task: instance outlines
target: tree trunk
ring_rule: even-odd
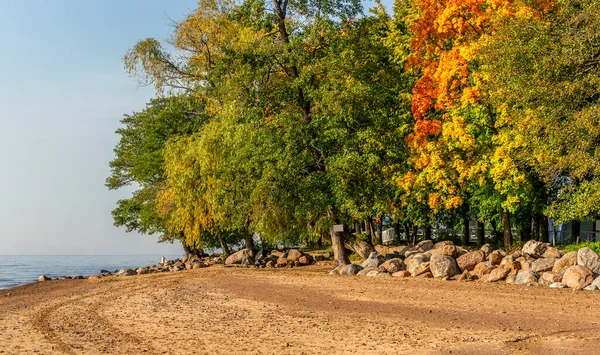
[[[182,241],[182,245],[185,253],[185,256],[189,258],[191,257],[195,257],[199,258],[203,256],[204,254],[203,249],[192,247],[189,246]]]
[[[470,228],[469,224],[470,220],[468,216],[464,216],[463,219],[463,233],[462,244],[465,246],[469,245],[470,241]]]
[[[485,244],[485,223],[482,221],[478,220],[477,223],[477,242],[478,246],[483,246],[481,245]]]
[[[572,221],[571,224],[572,229],[571,238],[571,243],[575,243],[580,236],[580,232],[581,222],[579,221]]]
[[[540,240],[540,226],[537,215],[534,215],[533,219],[532,217],[532,224],[531,228],[532,232],[532,239],[538,241]]]
[[[368,240],[371,240],[371,231],[369,219],[368,218],[364,220],[364,223],[365,233]]]
[[[418,226],[415,224],[413,224],[412,227],[412,241],[413,245],[416,245],[418,230]]]
[[[540,234],[540,238],[539,240],[544,243],[548,243],[549,241],[549,227],[548,220],[545,215],[541,215],[539,226]]]
[[[358,220],[353,219],[353,223],[354,233],[355,235],[359,235],[361,233],[360,224]]]
[[[432,236],[432,229],[430,225],[428,225],[424,227],[424,236],[425,240],[430,240]]]
[[[395,224],[394,222],[395,239],[396,242],[399,242],[400,240],[400,222],[396,222]]]
[[[350,264],[350,261],[346,253],[346,250],[344,244],[344,236],[343,232],[334,232],[332,229],[331,234],[332,245],[334,254],[334,266],[345,265]]]
[[[222,250],[226,257],[227,256],[231,255],[231,252],[224,238],[219,233],[218,238],[219,242]]]
[[[254,259],[255,255],[255,248],[254,244],[253,235],[254,234],[250,233],[246,235],[245,240],[246,249],[249,251],[251,257]]]
[[[504,240],[504,245],[506,249],[510,248],[512,245],[512,236],[510,222],[510,216],[508,211],[507,210],[503,210],[502,215],[503,234]]]
[[[376,244],[374,245],[379,245],[383,244],[382,235],[382,220],[381,215],[377,218],[376,223]]]

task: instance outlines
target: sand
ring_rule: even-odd
[[[560,290],[493,283],[445,281],[439,280],[329,276],[325,267],[319,266],[291,269],[254,269],[226,268],[218,266],[199,270],[96,280],[67,280],[43,282],[0,291],[0,354],[40,353],[45,354],[383,354],[449,354],[474,353],[505,354],[598,353],[600,344],[600,292]]]

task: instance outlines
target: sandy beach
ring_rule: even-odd
[[[109,277],[98,280],[67,280],[44,282],[0,291],[0,353],[85,354],[327,354],[506,353],[595,353],[600,343],[599,294],[595,292],[578,292],[495,283],[447,281],[412,278],[411,279],[329,276],[325,266],[313,266],[300,269],[252,269],[217,267],[198,270],[127,277]]]

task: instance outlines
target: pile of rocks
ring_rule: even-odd
[[[469,251],[454,245],[451,241],[443,241],[435,244],[430,240],[425,240],[413,247],[401,247],[384,256],[375,251],[360,264],[340,265],[331,271],[331,275],[364,275],[374,277],[408,277],[441,278],[447,280],[500,282],[528,285],[540,285],[552,288],[569,288],[592,290],[600,290],[600,256],[588,248],[582,248],[575,252],[565,253],[545,243],[530,240],[520,250],[510,254],[501,249],[495,250],[488,244],[477,250]]]
[[[114,275],[119,276],[130,276],[148,274],[166,272],[174,272],[188,270],[198,269],[211,266],[222,262],[222,257],[218,254],[213,254],[213,255],[201,257],[193,256],[186,256],[180,259],[170,260],[166,260],[165,262],[150,266],[142,267],[135,269],[122,269],[114,272]],[[113,274],[105,270],[101,270],[100,276],[108,276]]]
[[[225,261],[225,265],[228,266],[234,265],[255,266],[262,268],[276,268],[304,266],[312,264],[315,260],[312,256],[297,249],[291,249],[286,252],[277,250],[273,250],[269,255],[263,255],[262,253],[258,253],[253,259],[248,250],[244,249],[229,256]]]

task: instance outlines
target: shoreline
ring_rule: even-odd
[[[0,342],[10,354],[52,349],[51,353],[66,354],[93,353],[194,353],[304,354],[349,353],[369,354],[472,353],[518,354],[523,353],[593,353],[600,344],[597,334],[600,329],[596,316],[598,294],[594,292],[577,292],[495,283],[473,282],[468,283],[419,278],[370,278],[327,275],[328,265],[318,265],[289,269],[230,268],[219,265],[214,267],[180,272],[150,274],[133,277],[107,277],[99,279],[67,280],[34,283],[0,291]]]

